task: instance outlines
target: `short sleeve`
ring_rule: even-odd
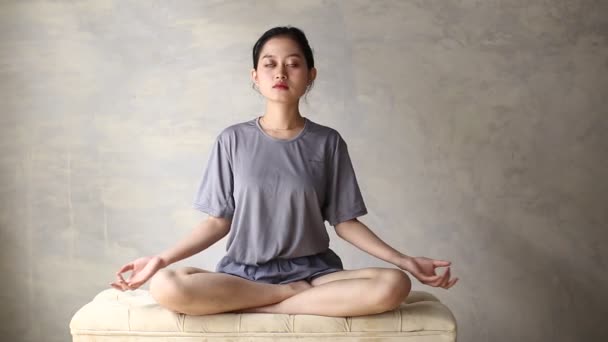
[[[367,214],[367,209],[362,196],[351,161],[346,143],[338,133],[338,138],[329,163],[330,169],[327,183],[325,202],[322,208],[323,218],[328,221],[330,225],[334,226],[341,222],[349,220]]]
[[[193,207],[212,216],[219,217],[230,218],[234,215],[233,182],[233,175],[231,161],[219,135],[215,141],[210,152],[207,164],[199,184],[194,201]]]

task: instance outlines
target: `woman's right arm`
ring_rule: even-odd
[[[228,234],[230,230],[231,220],[219,217],[210,216],[196,226],[189,235],[177,243],[176,245],[157,255],[139,258],[123,266],[116,274],[116,280],[109,285],[119,290],[132,290],[138,288],[146,282],[159,270],[173,263],[181,260],[200,252],[204,250]],[[127,281],[123,278],[122,273],[132,271]]]
[[[198,253],[206,249],[227,235],[230,230],[231,220],[219,217],[209,216],[194,228],[190,235],[181,240],[174,246],[158,255],[164,267]]]

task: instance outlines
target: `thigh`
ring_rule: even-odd
[[[206,270],[200,268],[185,266],[187,267],[182,267],[175,270],[175,273],[179,275],[189,275],[197,273],[214,273],[214,272]]]
[[[333,281],[346,279],[365,278],[375,278],[381,276],[383,272],[394,272],[394,269],[390,268],[372,267],[367,268],[339,271],[320,276],[314,279],[310,282],[312,286],[317,286]]]
[[[223,272],[217,272],[194,267],[185,266],[177,268],[166,268],[159,270],[152,280],[162,284],[165,287],[173,287],[177,284],[181,290],[188,290],[199,291],[215,287],[223,288],[227,282],[233,286],[255,286],[256,282],[247,278],[236,275]]]

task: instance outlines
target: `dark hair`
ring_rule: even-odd
[[[253,62],[253,66],[257,71],[258,62],[260,54],[265,43],[270,39],[275,37],[282,36],[289,38],[296,42],[299,46],[303,53],[305,58],[308,70],[314,67],[314,61],[313,52],[303,31],[295,27],[287,25],[289,26],[274,27],[268,30],[262,35],[254,45],[252,53]],[[312,85],[308,87],[310,89]]]
[[[257,71],[259,56],[264,45],[270,38],[281,36],[285,36],[295,41],[299,46],[304,54],[305,59],[309,70],[314,67],[314,61],[313,52],[304,33],[298,28],[290,26],[283,27],[275,27],[265,32],[254,45],[252,53],[253,61],[253,66]]]

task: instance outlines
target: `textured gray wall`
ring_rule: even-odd
[[[608,182],[608,1],[463,1],[259,1],[177,1],[108,1],[0,1],[0,273],[2,277],[0,335],[4,341],[69,341],[68,322],[74,312],[108,284],[119,265],[137,256],[159,252],[186,234],[203,215],[190,207],[213,138],[223,127],[263,113],[263,99],[249,87],[250,49],[259,35],[272,26],[290,24],[304,29],[315,51],[320,77],[301,112],[313,120],[338,129],[347,140],[370,213],[361,220],[403,253],[451,259],[460,282],[448,292],[415,284],[415,289],[430,291],[451,307],[458,320],[460,341],[575,341],[608,339],[608,278],[607,274]],[[346,267],[388,266],[332,236],[332,247],[343,257]],[[211,269],[223,254],[224,240],[183,263]]]

